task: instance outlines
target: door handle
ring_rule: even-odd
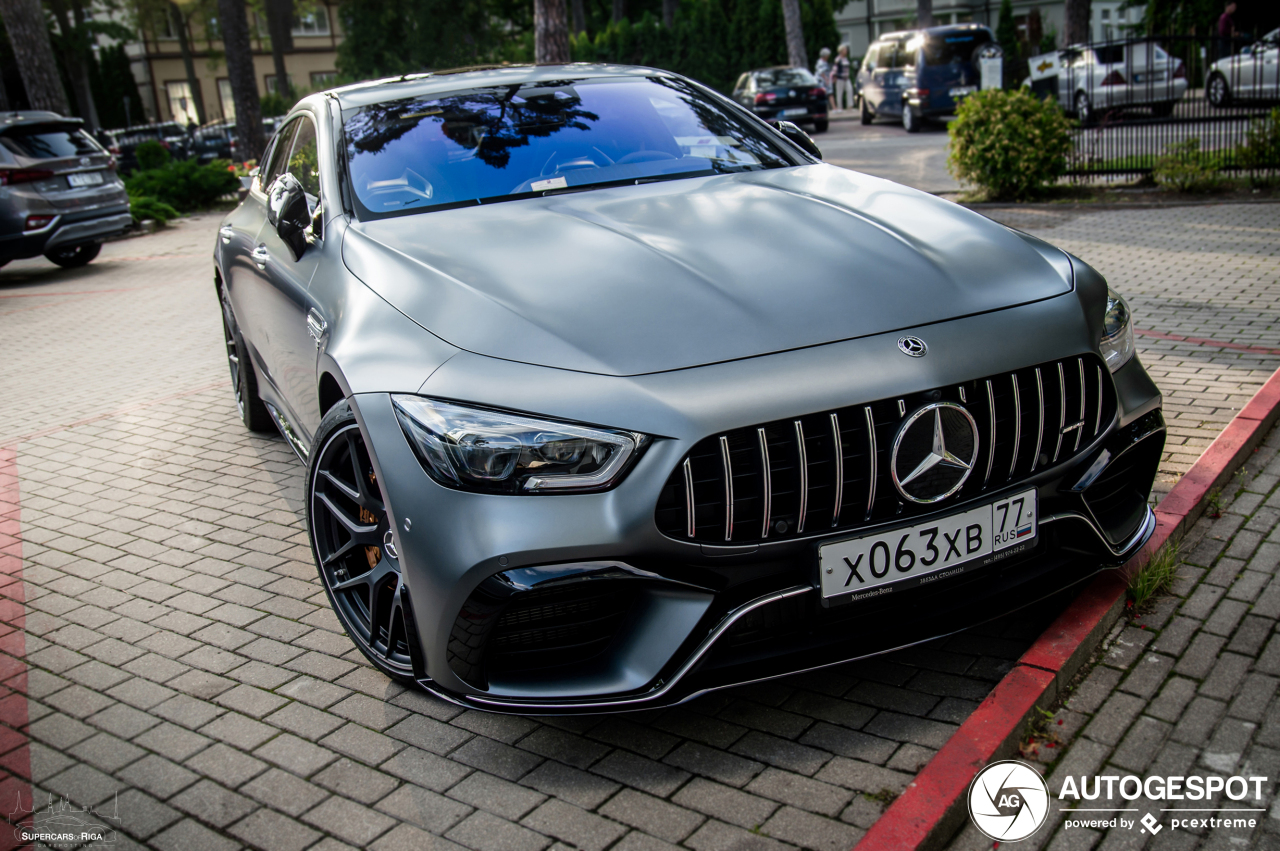
[[[308,332],[313,338],[317,347],[319,347],[322,338],[327,329],[327,324],[316,309],[312,308],[309,312],[306,318],[306,324]]]
[[[250,256],[259,269],[265,269],[267,263],[270,258],[270,254],[265,245],[260,245],[251,251]]]
[[[229,244],[235,233],[234,229],[228,225],[223,225],[219,231],[220,237],[223,244]]]

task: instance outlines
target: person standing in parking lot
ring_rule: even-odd
[[[833,107],[835,111],[841,111],[853,108],[853,96],[851,80],[851,62],[849,56],[850,48],[848,44],[841,44],[838,49],[838,53],[834,63],[832,72],[833,82]]]
[[[1232,45],[1232,40],[1238,35],[1233,17],[1237,7],[1236,2],[1229,2],[1224,6],[1224,11],[1218,20],[1217,27],[1217,53],[1219,59],[1228,56],[1233,52]]]
[[[834,104],[834,96],[831,77],[832,69],[832,65],[830,61],[831,52],[829,48],[824,47],[820,50],[818,59],[815,66],[814,73],[821,86],[825,88],[828,94],[828,98],[829,104]]]

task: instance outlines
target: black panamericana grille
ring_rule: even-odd
[[[730,546],[809,536],[930,512],[1026,478],[1037,471],[1072,458],[1113,422],[1116,403],[1110,375],[1097,355],[1087,354],[928,391],[734,430],[700,440],[668,479],[654,514],[659,530],[675,539]],[[960,404],[975,418],[980,441],[972,473],[958,492],[940,504],[920,505],[901,498],[890,475],[892,444],[902,422],[923,404],[942,401]]]

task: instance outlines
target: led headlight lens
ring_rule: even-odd
[[[404,432],[427,472],[443,485],[465,489],[508,494],[605,490],[616,484],[648,437],[638,433],[605,430],[534,418],[412,395],[392,395],[394,409]]]
[[[1131,313],[1124,299],[1109,288],[1104,323],[1104,334],[1100,343],[1101,350],[1110,371],[1114,373],[1133,357],[1135,347]]]

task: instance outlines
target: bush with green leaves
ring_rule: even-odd
[[[1043,187],[1056,181],[1066,171],[1067,157],[1072,148],[1071,123],[1052,99],[1040,100],[1024,89],[1009,91],[991,89],[978,92],[966,98],[957,111],[957,117],[949,126],[950,143],[949,170],[958,180],[977,185],[991,200],[1023,200],[1033,196]]]
[[[1160,185],[1179,192],[1204,192],[1216,188],[1219,182],[1216,167],[1216,157],[1201,151],[1199,137],[1191,137],[1182,141],[1170,144],[1155,162],[1152,173],[1153,178]]]
[[[153,220],[162,225],[179,216],[179,212],[171,206],[151,196],[130,193],[129,197],[131,214],[136,225],[145,220]]]
[[[1236,159],[1240,166],[1250,171],[1253,182],[1257,183],[1275,179],[1280,169],[1280,107],[1274,107],[1266,117],[1252,122],[1247,132],[1245,140],[1238,150]]]
[[[215,160],[204,166],[193,160],[169,162],[161,167],[140,171],[126,178],[126,187],[131,195],[148,196],[179,211],[186,212],[208,207],[221,197],[237,191],[241,184],[226,160]]]
[[[171,158],[169,150],[160,142],[152,140],[144,142],[138,145],[135,152],[139,169],[144,170],[161,168],[170,162]]]

